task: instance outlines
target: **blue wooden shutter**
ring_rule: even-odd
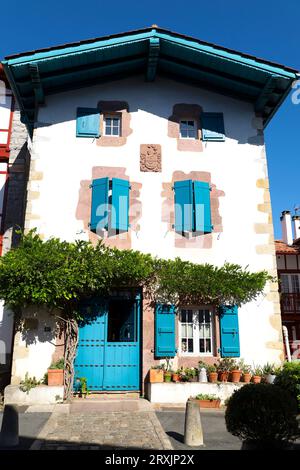
[[[180,233],[184,232],[188,232],[193,230],[193,190],[192,180],[185,180],[183,181],[179,181],[174,183],[175,198],[175,231]]]
[[[223,113],[201,113],[202,133],[202,141],[224,141],[225,137],[224,120]]]
[[[95,108],[77,108],[76,132],[76,137],[100,137],[100,113],[99,109]]]
[[[97,229],[101,229],[107,226],[108,222],[108,201],[109,179],[107,178],[94,179],[91,184],[92,192],[91,217],[90,222],[90,229],[95,232]]]
[[[209,233],[212,231],[211,218],[210,190],[210,185],[206,182],[195,181],[193,184],[194,188],[195,215],[195,232]]]
[[[221,357],[240,357],[239,325],[238,324],[238,310],[237,306],[226,306],[224,305],[220,307],[220,331],[221,353]]]
[[[175,307],[172,305],[157,304],[155,312],[155,357],[174,357],[176,353],[176,349],[175,318]]]
[[[128,231],[129,223],[129,194],[130,186],[129,181],[121,179],[116,178],[112,178],[112,200],[111,223],[111,229],[123,231]]]

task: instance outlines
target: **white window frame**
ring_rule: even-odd
[[[281,282],[281,292],[284,293],[295,294],[300,293],[300,274],[294,273],[281,273],[280,276],[280,280],[281,280],[283,275],[284,276],[287,278],[288,282],[288,292],[285,292],[282,288],[283,287],[283,283]],[[293,288],[293,282],[292,277],[295,276],[298,278],[298,282],[299,290],[297,291],[296,292]]]
[[[179,131],[180,139],[191,140],[196,140],[197,138],[197,133],[198,129],[197,122],[193,119],[181,119],[179,125]],[[181,128],[183,123],[187,123],[189,122],[193,122],[193,126],[195,135],[192,137],[186,136],[188,137],[183,137],[181,133]]]
[[[213,357],[215,354],[215,346],[216,348],[215,339],[215,319],[214,310],[212,306],[186,307],[184,306],[179,308],[178,329],[179,346],[178,351],[180,356],[187,357],[185,356],[194,357]],[[200,352],[200,333],[199,324],[197,321],[197,312],[202,310],[207,310],[210,312],[211,320],[211,352]],[[193,352],[183,351],[182,348],[182,343],[181,320],[181,310],[193,310]]]
[[[118,138],[116,137],[121,137],[121,118],[119,115],[105,114],[104,115],[104,120],[103,118],[104,124],[104,136]],[[118,133],[117,135],[111,134],[107,134],[106,131],[106,120],[108,119],[118,119],[119,124],[118,127]],[[112,129],[115,126],[111,126]]]

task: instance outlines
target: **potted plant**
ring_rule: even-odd
[[[213,383],[217,383],[218,378],[218,374],[217,369],[215,365],[208,365],[206,369],[208,376],[208,378],[209,382]]]
[[[180,376],[181,370],[179,369],[172,373],[172,381],[175,382],[179,382],[180,378]]]
[[[263,368],[263,372],[264,380],[266,383],[273,384],[274,381],[276,377],[276,368],[275,364],[267,363]]]
[[[229,373],[233,365],[234,361],[234,359],[227,357],[223,358],[218,360],[217,368],[219,381],[223,382],[227,382],[228,381]]]
[[[160,383],[164,382],[164,371],[162,365],[155,365],[157,366],[152,366],[149,371],[149,382],[152,383]]]
[[[260,383],[262,378],[263,372],[261,367],[259,366],[254,366],[252,374],[252,382],[256,384]]]
[[[184,370],[187,377],[188,377],[188,381],[193,382],[199,381],[198,380],[198,373],[197,369],[193,368],[187,368]]]
[[[164,382],[171,382],[172,378],[173,371],[171,370],[167,370],[165,371],[164,372]]]
[[[216,395],[210,394],[199,394],[195,397],[194,401],[195,399],[199,405],[200,408],[219,408],[220,406],[220,397],[219,399]]]
[[[48,386],[63,386],[64,384],[64,358],[62,358],[57,361],[51,364],[47,372],[48,372]]]
[[[242,369],[243,361],[238,362],[234,360],[233,360],[232,364],[230,368],[230,376],[231,382],[235,383],[239,383],[241,378],[242,373]]]
[[[243,364],[242,369],[242,378],[244,383],[249,383],[251,380],[252,375],[251,372],[251,366],[246,364]]]

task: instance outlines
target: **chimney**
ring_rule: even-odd
[[[283,211],[281,217],[280,217],[282,229],[282,236],[283,242],[289,245],[292,245],[293,243],[292,224],[290,211]]]
[[[295,214],[292,218],[292,220],[294,224],[294,239],[296,240],[300,238],[300,216],[296,215]]]

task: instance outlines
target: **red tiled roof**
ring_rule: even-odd
[[[276,253],[291,254],[300,254],[300,247],[298,243],[300,241],[296,240],[293,245],[288,245],[282,241],[280,240],[275,240],[275,247]]]

